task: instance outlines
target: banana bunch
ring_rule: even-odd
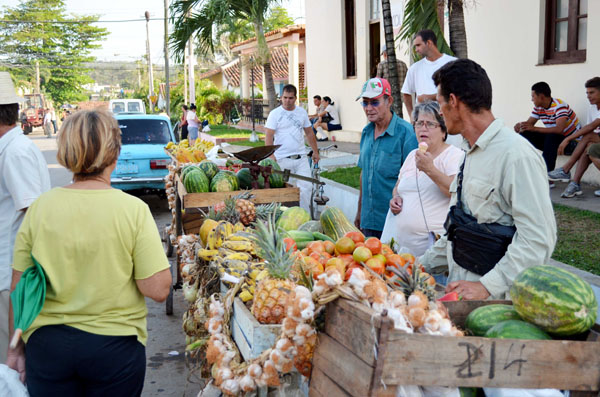
[[[264,267],[264,263],[257,263],[256,265],[249,274],[241,288],[239,295],[243,302],[246,302],[253,299],[255,291],[255,287],[258,282],[264,278],[268,276],[268,271]]]
[[[243,224],[239,222],[235,224],[235,225],[227,221],[221,220],[217,224],[212,230],[210,230],[206,238],[206,248],[210,250],[217,250],[223,246],[227,241],[228,245],[227,248],[237,251],[244,251],[250,248],[247,244],[252,244],[249,238],[239,235],[240,232],[245,232],[245,228]],[[239,242],[244,244],[244,248],[230,248],[236,244],[229,244],[229,242]]]

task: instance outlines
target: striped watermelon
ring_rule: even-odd
[[[184,184],[185,182],[185,177],[190,171],[199,169],[198,166],[194,165],[189,165],[184,167],[183,167],[180,172],[180,179]]]
[[[238,180],[235,174],[231,171],[221,170],[214,176],[210,182],[210,192],[224,192],[235,191],[239,190],[239,185]]]
[[[198,165],[198,166],[206,175],[209,179],[210,180],[219,172],[219,168],[216,164],[209,160],[202,160]]]
[[[240,188],[248,190],[249,189],[253,189],[252,185],[253,179],[250,170],[247,168],[241,168],[236,175],[238,179]],[[265,181],[263,176],[259,174],[258,179],[258,188],[260,189],[264,188],[264,183]]]
[[[519,274],[515,280],[510,290],[510,294],[515,308],[519,315],[525,320],[538,326],[545,331],[557,335],[571,335],[584,332],[591,328],[595,322],[598,306],[595,295],[590,285],[578,276],[559,267],[542,265],[528,268]]]
[[[285,183],[282,175],[278,174],[271,174],[269,177],[270,188],[281,188],[285,187]],[[270,158],[266,158],[259,162],[259,165],[265,167],[270,166],[276,170],[281,170],[281,169],[277,162]]]
[[[521,319],[515,309],[512,305],[498,304],[492,304],[490,305],[481,306],[470,312],[466,319],[465,326],[469,330],[476,336],[484,336],[487,331],[495,325],[503,321],[514,319],[519,320]]]
[[[277,221],[277,226],[281,228],[286,231],[296,230],[303,224],[311,220],[310,214],[304,209],[297,206],[286,209]]]
[[[534,325],[520,320],[506,320],[495,325],[485,333],[485,337],[491,338],[508,339],[522,339],[545,340],[549,340],[552,338],[542,330]]]
[[[184,184],[185,188],[188,193],[202,193],[209,192],[210,183],[208,178],[201,169],[196,168],[195,170],[190,171],[185,175]]]

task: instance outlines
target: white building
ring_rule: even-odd
[[[545,81],[551,86],[553,95],[569,103],[584,123],[586,119],[588,104],[585,95],[584,82],[590,78],[600,75],[600,46],[588,45],[587,38],[600,37],[600,2],[585,0],[484,0],[466,6],[465,15],[469,56],[485,68],[492,82],[493,90],[493,112],[509,125],[526,120],[531,111],[530,88],[536,82]],[[337,135],[338,140],[358,141],[366,120],[362,108],[355,100],[364,82],[373,75],[383,41],[383,26],[380,19],[380,0],[344,0],[336,1],[306,0],[306,57],[312,61],[307,64],[306,77],[309,98],[316,94],[331,96],[339,109],[344,132]],[[403,0],[394,0],[393,4],[394,24],[402,20]],[[396,49],[397,57],[409,64],[407,43]]]

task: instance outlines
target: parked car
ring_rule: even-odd
[[[122,146],[116,168],[111,175],[111,186],[127,191],[143,189],[146,193],[157,192],[164,192],[165,187],[164,178],[168,172],[167,167],[170,162],[170,157],[164,152],[164,146],[169,142],[175,140],[171,124],[168,117],[160,115],[134,114],[115,115],[122,133]]]
[[[144,102],[140,99],[113,99],[109,101],[109,111],[116,115],[120,113],[146,113]]]

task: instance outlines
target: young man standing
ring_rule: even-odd
[[[558,147],[558,155],[562,155],[568,143],[577,138],[582,136],[570,158],[563,166],[548,173],[549,181],[557,181],[570,182],[560,197],[571,198],[582,193],[580,182],[583,175],[591,163],[587,151],[588,146],[600,142],[600,77],[595,77],[585,82],[586,93],[590,106],[588,113],[587,124],[582,128],[566,137]],[[577,162],[577,167],[572,180],[570,171]]]
[[[465,300],[505,299],[516,276],[527,267],[545,264],[553,251],[556,240],[556,226],[552,205],[547,191],[548,187],[546,168],[541,156],[525,139],[511,130],[492,114],[492,90],[491,83],[484,69],[476,63],[467,59],[459,59],[444,66],[433,75],[438,91],[437,100],[440,104],[449,134],[461,134],[464,138],[463,144],[466,150],[465,160],[459,173],[450,186],[451,198],[450,202],[451,214],[457,214],[457,201],[460,196],[462,212],[475,219],[471,224],[455,217],[447,228],[456,232],[444,234],[419,260],[431,274],[447,266],[449,271],[447,292],[455,291]],[[456,231],[452,225],[460,225],[464,229],[471,230],[474,224],[488,224],[487,230],[494,230],[489,239],[473,238],[472,234]],[[499,239],[510,242],[505,250],[493,241]],[[500,258],[494,263],[479,262],[480,258]],[[506,228],[512,230],[512,237],[507,237]],[[468,255],[464,255],[465,247],[470,251]],[[475,256],[478,261],[469,260]]]
[[[8,72],[0,72],[0,226],[0,363],[5,363],[8,346],[9,331],[8,310],[10,286],[12,275],[13,248],[17,232],[28,208],[42,193],[50,189],[50,179],[46,163],[41,152],[33,142],[23,135],[21,128],[17,126],[19,103],[24,100],[17,96],[10,76]]]
[[[302,108],[296,106],[297,91],[294,85],[289,84],[283,87],[283,93],[281,99],[282,105],[274,109],[270,112],[265,125],[266,129],[265,145],[282,145],[274,152],[274,157],[282,169],[289,169],[291,173],[309,177],[312,175],[306,155],[305,136],[313,152],[312,159],[315,164],[319,162],[319,155],[316,138],[314,134],[306,111]],[[311,183],[291,178],[290,181],[295,183],[300,190],[300,206],[310,212],[310,199],[312,187]]]
[[[361,168],[359,198],[355,224],[363,233],[367,237],[381,237],[393,192],[400,170],[408,154],[419,146],[412,126],[392,112],[393,99],[389,82],[380,78],[372,78],[363,85],[362,92],[356,100],[360,100],[369,124],[364,128],[361,135],[359,160],[357,165]]]
[[[423,58],[415,63],[409,68],[403,85],[401,91],[403,95],[403,100],[412,123],[413,98],[415,94],[417,103],[436,100],[436,88],[433,82],[432,77],[433,73],[447,63],[456,59],[456,58],[440,52],[437,47],[437,39],[435,33],[430,30],[423,30],[417,33],[413,42],[415,51]]]
[[[577,131],[581,128],[579,121],[575,113],[566,102],[560,99],[552,97],[550,86],[545,82],[538,82],[531,87],[531,96],[534,107],[532,112],[527,121],[517,123],[514,127],[514,130],[519,133],[529,141],[535,147],[543,152],[543,157],[548,171],[552,171],[555,167],[558,147],[566,137]],[[534,127],[538,120],[542,121],[545,127]]]

